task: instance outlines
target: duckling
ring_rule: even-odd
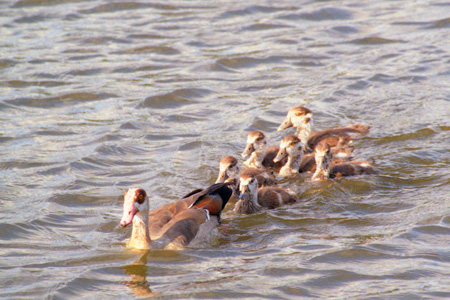
[[[367,161],[352,161],[340,163],[332,164],[332,158],[333,156],[330,145],[324,142],[320,142],[315,148],[315,159],[317,166],[317,168],[311,180],[314,181],[323,181],[329,178],[338,178],[346,176],[350,176],[366,174],[376,174],[377,172],[371,163]]]
[[[239,182],[241,176],[255,176],[258,182],[258,187],[265,186],[270,186],[277,185],[275,178],[269,171],[263,168],[254,168],[240,169],[236,158],[230,155],[223,157],[220,162],[220,168],[218,177],[216,183],[224,182],[230,179],[235,179]]]
[[[279,150],[276,157],[274,158],[274,162],[278,162],[287,157],[287,161],[280,170],[279,174],[283,176],[289,176],[298,174],[301,166],[303,155],[303,144],[297,136],[293,135],[288,135],[283,138],[280,145]]]
[[[277,154],[279,150],[279,146],[273,146],[267,147],[267,142],[266,137],[264,133],[260,131],[253,131],[248,134],[247,143],[245,149],[241,155],[244,159],[248,157],[248,159],[243,163],[246,167],[251,168],[269,168],[273,169],[277,171],[282,167],[286,160],[275,163],[273,160]]]
[[[298,106],[291,109],[282,123],[276,131],[280,131],[294,126],[297,130],[296,133],[297,137],[301,140],[304,145],[305,150],[308,152],[312,152],[318,143],[324,140],[327,143],[332,147],[333,153],[344,158],[346,155],[350,155],[354,148],[350,146],[350,144],[353,138],[350,134],[354,135],[356,137],[362,136],[368,132],[371,126],[369,126],[358,123],[341,127],[329,128],[312,133],[313,119],[313,114],[311,110],[302,106]]]
[[[219,169],[219,173],[215,183],[218,183],[225,182],[226,179],[233,178],[239,180],[241,171],[239,167],[238,162],[236,158],[230,155],[226,156],[224,156],[220,161]]]
[[[297,200],[297,196],[293,191],[276,186],[267,186],[258,188],[258,183],[255,176],[241,176],[240,181],[240,199],[235,205],[234,212],[238,213],[249,214],[255,213],[267,209],[273,209],[283,205],[295,203]]]

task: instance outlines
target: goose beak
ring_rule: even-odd
[[[134,217],[138,211],[139,210],[135,208],[134,202],[125,202],[124,205],[124,209],[122,218],[120,222],[120,224],[122,227],[126,227],[128,225],[132,223]]]
[[[239,192],[239,199],[244,200],[248,198],[249,194],[249,190],[247,186],[242,186],[241,184]]]
[[[279,152],[278,152],[276,157],[272,160],[276,163],[279,162],[287,156],[287,154],[286,149],[282,148],[280,148]]]
[[[221,170],[219,173],[218,177],[215,183],[222,183],[226,181],[227,179],[227,177],[226,170]]]
[[[251,153],[255,151],[255,149],[252,143],[247,143],[246,147],[245,149],[241,155],[244,159],[250,156]]]
[[[277,131],[281,131],[285,129],[289,128],[293,126],[293,124],[289,118],[286,118],[283,122],[278,128]]]

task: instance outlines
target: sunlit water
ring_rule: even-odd
[[[446,1],[184,1],[66,1],[26,0],[0,2],[0,199],[0,299],[131,299],[155,296],[162,298],[369,299],[433,299],[450,297],[450,175],[449,166],[450,156],[450,2]],[[275,132],[289,109],[298,105],[308,106],[315,114],[315,129],[361,122],[372,126],[369,134],[356,142],[355,157],[374,160],[380,174],[312,184],[308,174],[281,182],[298,193],[301,200],[297,204],[250,216],[236,216],[228,206],[212,245],[179,252],[162,250],[140,253],[127,250],[124,242],[131,230],[119,228],[123,191],[130,186],[140,186],[149,192],[153,209],[193,190],[214,183],[222,155],[240,156],[249,130],[263,130],[273,145],[291,131]]]

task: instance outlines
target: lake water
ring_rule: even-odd
[[[233,298],[264,299],[450,299],[450,1],[442,1],[162,1],[0,0],[0,299],[137,299],[154,296],[165,299]],[[356,141],[355,157],[374,160],[380,174],[312,184],[308,174],[282,181],[282,185],[296,191],[301,199],[297,204],[250,216],[235,215],[228,205],[212,245],[184,251],[163,251],[137,252],[126,249],[124,241],[130,234],[130,228],[119,227],[124,189],[138,185],[149,192],[153,209],[174,200],[196,188],[211,185],[217,177],[220,157],[228,155],[240,156],[249,130],[263,130],[273,146],[291,131],[275,132],[289,109],[300,104],[315,112],[314,130],[360,122],[372,126],[368,135]]]

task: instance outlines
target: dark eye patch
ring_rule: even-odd
[[[140,189],[136,191],[136,203],[137,201],[140,205],[141,204],[145,201],[146,193],[143,189]]]

